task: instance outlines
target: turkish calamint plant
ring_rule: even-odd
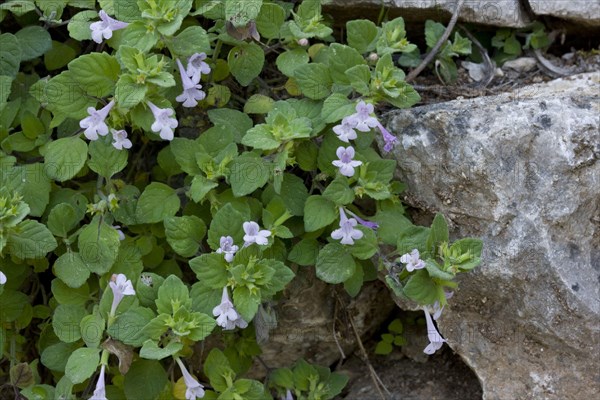
[[[104,399],[333,399],[349,380],[345,376],[300,359],[288,368],[270,369],[264,382],[245,378],[269,333],[256,320],[276,322],[264,304],[276,305],[295,276],[313,274],[330,285],[342,284],[349,296],[357,296],[364,282],[383,277],[393,295],[411,300],[424,309],[430,344],[423,350],[430,355],[445,342],[434,325],[456,285],[455,276],[479,265],[482,242],[472,238],[450,242],[445,219],[438,214],[430,227],[412,225],[399,198],[405,186],[394,178],[396,162],[379,154],[399,153],[397,133],[388,131],[377,116],[384,106],[411,107],[420,100],[391,54],[413,52],[417,47],[407,41],[402,17],[378,25],[365,19],[347,22],[344,37],[335,36],[319,1],[147,0],[87,0],[43,1],[11,0],[0,5],[2,62],[0,69],[0,348],[9,361],[0,365],[1,393],[18,393],[27,399],[81,398]]]

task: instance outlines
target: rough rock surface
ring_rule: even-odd
[[[331,285],[322,282],[307,268],[304,274],[299,274],[285,291],[284,296],[278,303],[275,309],[277,316],[277,328],[271,331],[268,342],[263,345],[261,358],[269,368],[290,367],[298,358],[303,358],[312,363],[324,366],[331,365],[341,358],[338,344],[346,354],[350,354],[358,345],[347,318],[351,316],[359,335],[365,339],[371,336],[383,323],[396,308],[385,285],[378,281],[366,283],[357,297],[352,299],[342,290],[336,297]],[[260,363],[252,370],[253,376],[263,376],[267,372]],[[337,342],[333,335],[334,319]]]
[[[529,0],[529,4],[533,12],[538,15],[545,15],[559,18],[582,24],[588,26],[600,27],[600,2],[593,0]]]
[[[457,0],[417,0],[413,1],[395,0],[332,0],[328,3],[328,7],[343,9],[342,11],[355,17],[366,16],[363,11],[373,11],[375,19],[382,6],[390,7],[390,17],[402,16],[407,22],[416,21],[422,22],[428,19],[432,19],[441,21],[449,19],[456,7]],[[479,1],[467,0],[463,5],[459,21],[477,23],[487,25],[520,28],[526,26],[530,21],[518,0]]]
[[[496,96],[456,101],[391,112],[387,127],[398,135],[401,143],[391,155],[399,161],[398,174],[409,186],[405,201],[418,209],[446,214],[455,237],[474,236],[484,239],[483,265],[461,278],[460,289],[438,322],[440,330],[451,346],[475,371],[482,383],[485,399],[567,399],[596,398],[600,389],[600,73],[590,73],[521,88],[517,91]]]

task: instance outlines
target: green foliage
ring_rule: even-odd
[[[347,377],[299,359],[292,367],[272,370],[267,384],[246,377],[277,319],[278,307],[292,281],[313,276],[331,285],[341,284],[350,296],[358,296],[365,281],[384,276],[393,293],[424,305],[445,304],[444,289],[456,287],[455,276],[481,263],[482,242],[469,238],[450,242],[445,218],[438,214],[431,227],[414,226],[406,216],[399,196],[404,186],[394,178],[396,161],[382,158],[374,145],[380,126],[360,130],[351,142],[339,140],[337,129],[364,102],[375,107],[369,118],[377,118],[383,107],[411,108],[421,98],[405,80],[402,60],[419,60],[418,48],[409,42],[402,17],[378,24],[364,19],[346,23],[346,38],[338,37],[319,0],[290,1],[234,0],[74,0],[34,1],[11,0],[0,4],[0,49],[0,279],[0,352],[10,356],[10,366],[0,371],[8,389],[27,398],[78,398],[105,382],[107,398],[184,399],[191,384],[182,358],[198,359],[197,351],[205,345],[208,356],[198,373],[198,379],[208,383],[205,398],[262,400],[291,394],[297,399],[334,399],[348,381]],[[454,77],[454,57],[470,54],[470,42],[457,34],[440,50],[438,69],[446,81]],[[420,252],[424,267],[410,272],[397,259],[415,249]],[[339,167],[339,148],[354,148],[354,175]],[[425,30],[430,48],[445,28],[430,21]],[[526,45],[544,47],[543,31],[534,26]],[[397,322],[381,345],[401,344]],[[510,50],[511,33],[495,41]],[[103,14],[120,21],[102,27]],[[101,368],[105,381],[98,383]]]

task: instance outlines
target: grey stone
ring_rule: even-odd
[[[372,10],[374,15],[368,15],[376,18],[379,11],[383,7],[389,7],[391,16],[401,16],[408,22],[415,21],[422,22],[429,18],[438,21],[448,20],[454,11],[456,6],[457,0],[417,0],[413,1],[397,0],[332,0],[327,3],[328,8],[337,8],[345,15],[353,18],[366,17],[364,11]],[[459,21],[488,25],[518,28],[525,27],[530,21],[518,0],[504,0],[490,1],[466,0],[461,11]],[[345,20],[342,16],[336,13],[336,19]]]
[[[528,0],[530,6],[533,12],[538,15],[545,15],[559,18],[582,24],[587,26],[600,27],[600,2],[596,0]]]
[[[390,131],[398,135],[401,143],[390,156],[399,160],[398,176],[409,185],[404,201],[427,213],[442,212],[448,219],[455,238],[470,236],[480,237],[484,242],[483,263],[476,270],[460,277],[460,287],[437,324],[450,345],[473,369],[481,381],[485,399],[570,399],[595,398],[600,389],[600,73],[589,73],[521,88],[513,92],[468,100],[461,100],[390,112],[387,125]]]

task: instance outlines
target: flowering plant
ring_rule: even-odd
[[[245,399],[331,399],[341,392],[348,378],[299,359],[293,367],[272,371],[269,385],[243,377],[260,351],[253,333],[266,302],[275,303],[288,284],[309,265],[323,282],[342,285],[350,296],[356,296],[364,282],[379,271],[394,294],[414,301],[425,308],[431,344],[424,350],[430,354],[444,343],[428,313],[446,305],[446,289],[455,289],[455,274],[475,268],[480,262],[481,242],[467,238],[450,243],[446,221],[438,214],[430,227],[415,226],[408,220],[399,196],[405,187],[393,177],[397,162],[379,155],[399,152],[398,139],[377,116],[383,106],[411,107],[420,100],[391,55],[417,49],[404,38],[402,17],[378,25],[368,20],[349,21],[338,44],[317,0],[297,2],[250,0],[81,0],[43,1],[11,0],[0,5],[1,34],[0,85],[0,350],[10,356],[9,386],[26,398],[112,398]],[[201,369],[191,361],[198,342],[225,331],[241,332],[237,339],[253,342],[243,354],[234,346],[211,350]],[[52,373],[32,373],[37,365]]]

